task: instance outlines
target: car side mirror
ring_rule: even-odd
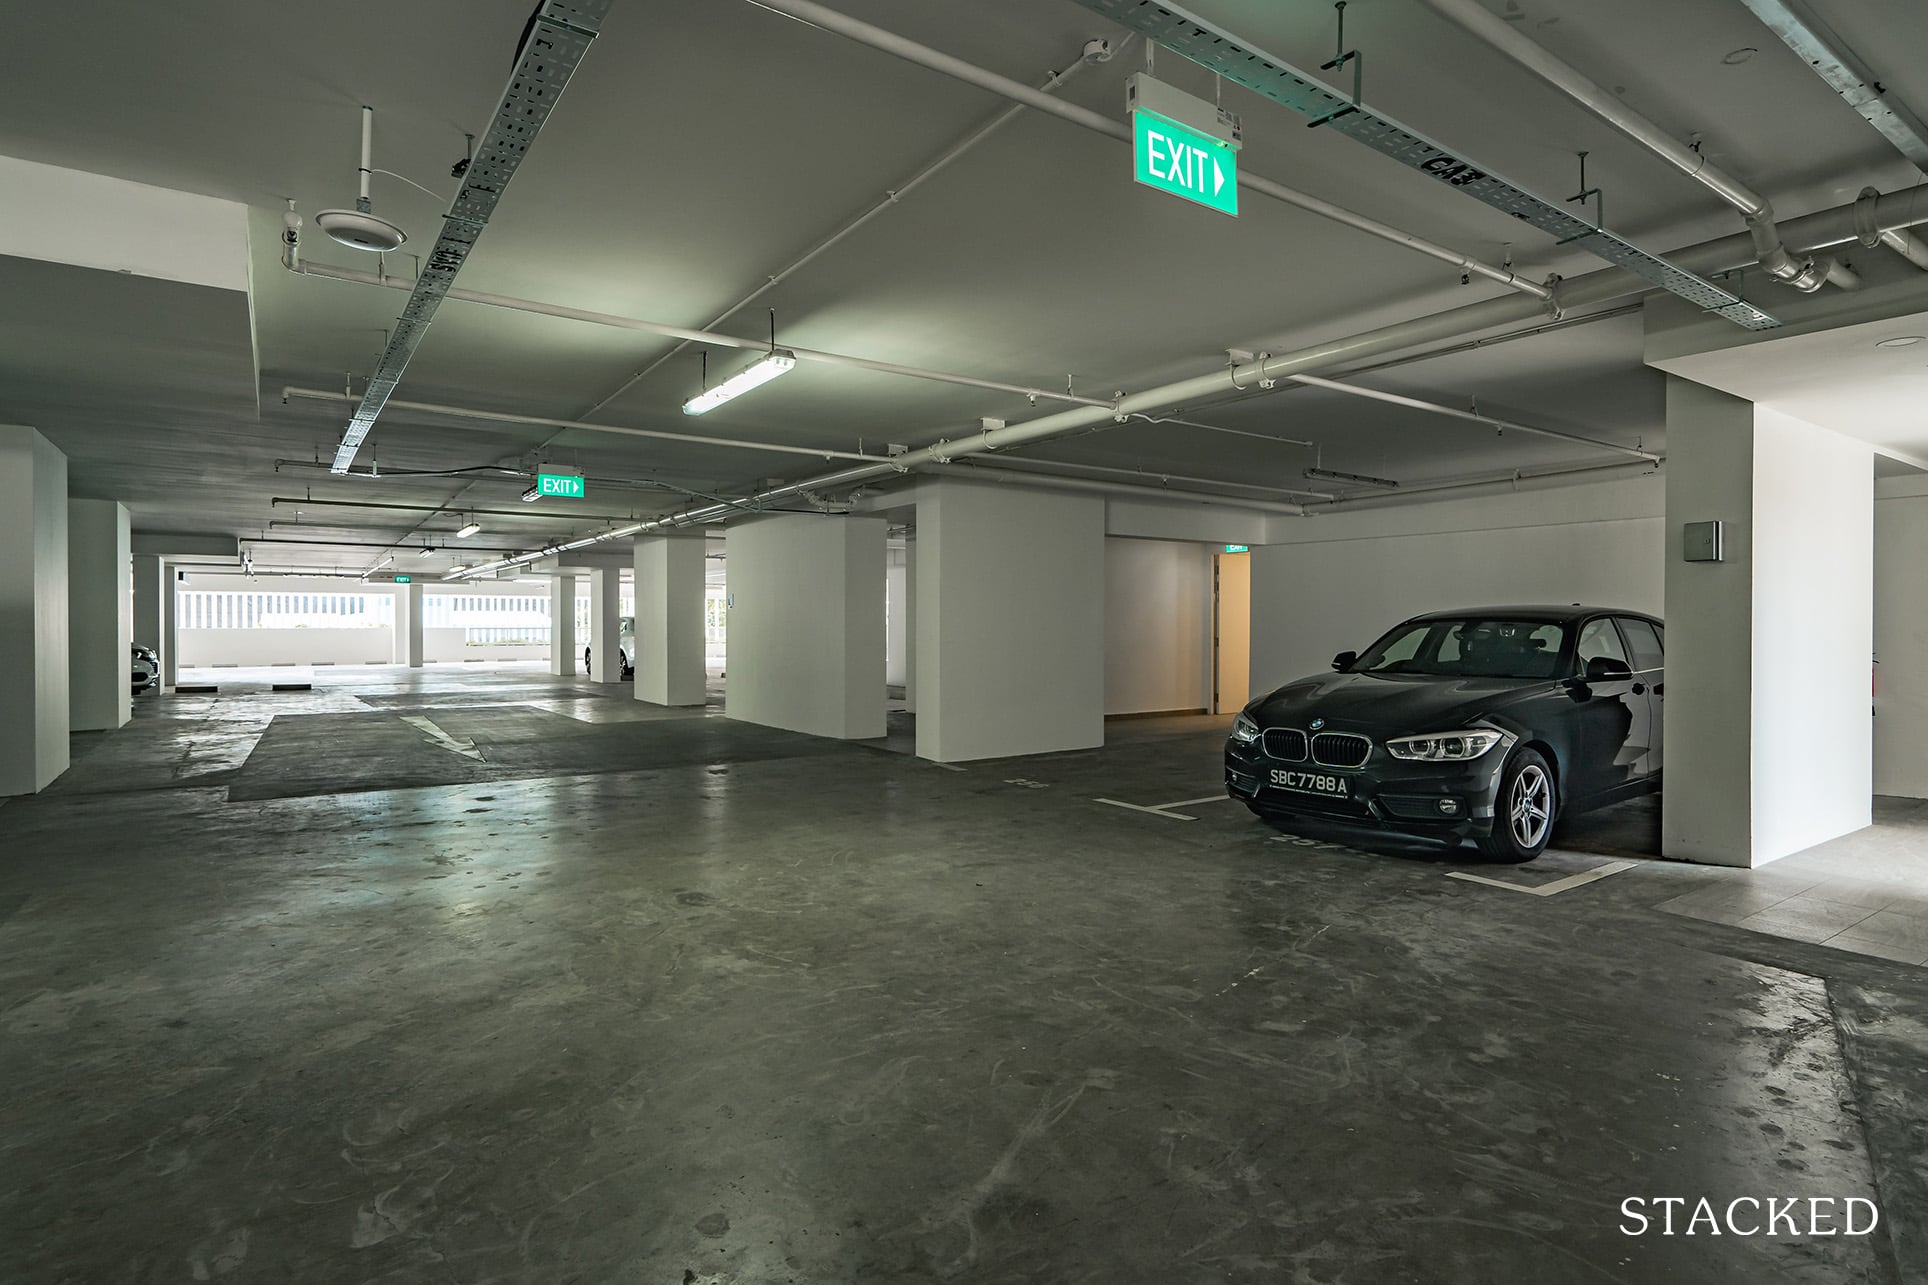
[[[1348,670],[1358,659],[1358,653],[1348,649],[1337,654],[1331,663],[1334,670],[1344,672]]]
[[[1585,681],[1592,683],[1605,683],[1632,680],[1633,672],[1628,662],[1612,657],[1597,656],[1588,660],[1585,672]]]

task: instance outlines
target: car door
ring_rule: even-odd
[[[1586,683],[1586,696],[1575,708],[1580,727],[1580,759],[1568,771],[1570,793],[1589,797],[1617,790],[1644,777],[1651,748],[1651,721],[1646,684],[1635,675],[1625,679]],[[1611,617],[1601,616],[1583,622],[1576,646],[1576,661],[1583,676],[1589,661],[1597,657],[1611,658],[1633,667],[1623,639]]]
[[[1649,710],[1650,724],[1648,735],[1650,743],[1643,777],[1656,777],[1662,772],[1664,739],[1664,638],[1659,628],[1650,621],[1635,617],[1619,617],[1618,622],[1635,670],[1636,688],[1644,687]]]

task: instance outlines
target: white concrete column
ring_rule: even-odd
[[[112,730],[130,721],[132,714],[130,656],[133,637],[133,613],[129,515],[126,507],[114,500],[68,499],[70,718],[72,730]]]
[[[162,664],[161,684],[164,690],[171,690],[178,685],[179,660],[177,642],[180,582],[181,573],[174,563],[163,562],[161,568],[161,586],[160,601],[162,642],[159,650]]]
[[[726,713],[732,718],[828,737],[862,739],[885,735],[884,646],[885,519],[810,514],[768,516],[729,527],[727,538],[731,597]]]
[[[705,541],[701,534],[690,536],[638,536],[634,546],[635,646],[635,699],[668,706],[701,706],[706,698],[705,637]]]
[[[886,684],[908,686],[906,681],[904,640],[907,633],[904,606],[907,550],[887,548],[886,591]]]
[[[1104,742],[1104,502],[1101,498],[947,480],[922,486],[918,490],[917,754],[941,762],[1033,754],[1099,746]]]
[[[1873,462],[1871,446],[1672,375],[1668,380],[1666,597],[1665,776],[1661,849],[1667,856],[1728,865],[1759,866],[1870,824],[1872,787],[1871,664],[1873,645]],[[1722,522],[1722,560],[1684,561],[1686,523]]]
[[[0,711],[5,711],[5,731],[0,736],[0,796],[35,793],[50,783],[69,766],[70,681],[67,462],[65,456],[36,430],[22,426],[0,426]],[[125,683],[126,659],[122,657],[115,671]]]
[[[620,649],[620,568],[615,565],[597,566],[588,573],[591,601],[589,646],[591,651],[590,680],[597,683],[610,684],[621,682],[622,668]]]
[[[167,590],[167,568],[158,555],[135,555],[133,559],[133,642],[153,649],[163,668],[163,674],[157,677],[157,685],[165,682],[165,646],[164,603]]]
[[[551,580],[550,614],[551,623],[550,668],[552,675],[568,677],[576,674],[577,654],[575,631],[575,604],[576,598],[575,575],[558,575]]]
[[[918,708],[918,669],[917,665],[918,619],[918,579],[919,543],[913,531],[906,539],[904,577],[904,677],[906,712],[915,712]]]
[[[398,599],[398,633],[401,637],[403,656],[401,662],[412,668],[423,668],[425,660],[423,606],[424,585],[414,581],[403,587]],[[405,628],[401,618],[405,612]]]

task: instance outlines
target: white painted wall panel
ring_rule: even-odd
[[[1928,496],[1879,500],[1875,505],[1874,650],[1879,661],[1873,737],[1874,793],[1928,799],[1928,579],[1922,572],[1928,561]]]
[[[1105,540],[1105,713],[1118,714],[1207,709],[1210,700],[1211,632],[1211,546],[1182,542],[1113,538]]]
[[[1336,652],[1362,649],[1389,627],[1419,612],[1489,605],[1586,602],[1659,613],[1663,604],[1662,551],[1664,520],[1654,512],[1660,489],[1644,480],[1439,504],[1321,516],[1310,520],[1283,519],[1271,534],[1296,541],[1252,549],[1252,693],[1263,693],[1293,679],[1326,670]]]
[[[1872,446],[1763,407],[1755,407],[1752,750],[1754,865],[1787,855],[1870,825],[1873,782],[1870,674],[1873,650],[1873,459]]]

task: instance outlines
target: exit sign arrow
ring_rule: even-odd
[[[1231,216],[1237,216],[1236,150],[1226,142],[1141,107],[1133,112],[1135,177],[1138,182]]]

